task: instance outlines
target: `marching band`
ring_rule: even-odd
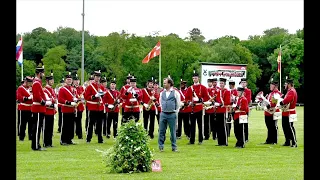
[[[90,144],[94,130],[98,138],[98,143],[104,143],[103,137],[111,138],[111,124],[113,128],[113,138],[117,137],[119,115],[121,117],[121,124],[134,120],[138,122],[142,113],[144,127],[150,139],[154,138],[155,117],[159,123],[162,110],[160,95],[163,89],[159,87],[157,80],[152,77],[146,82],[146,88],[137,88],[137,80],[134,75],[129,73],[126,79],[126,84],[122,86],[120,91],[116,90],[116,78],[111,79],[109,88],[107,88],[107,78],[101,78],[101,70],[93,72],[88,81],[81,86],[77,73],[73,76],[70,71],[53,90],[54,79],[52,71],[46,78],[46,85],[42,88],[42,79],[44,75],[44,66],[36,68],[35,77],[27,76],[17,90],[16,97],[18,104],[18,135],[20,141],[24,141],[26,128],[28,124],[28,137],[32,142],[30,147],[34,150],[43,150],[52,146],[52,140],[55,116],[58,112],[58,132],[61,133],[60,144],[65,145],[77,144],[73,142],[75,133],[78,139],[83,139],[82,124],[82,115],[86,109],[86,142]],[[190,145],[195,144],[196,132],[196,123],[198,127],[198,145],[202,144],[204,140],[209,140],[211,135],[213,140],[217,140],[217,146],[228,146],[232,121],[234,125],[234,133],[237,140],[235,147],[243,149],[248,141],[248,119],[251,101],[251,91],[247,86],[246,78],[241,79],[240,86],[235,89],[235,81],[224,78],[214,78],[210,76],[207,82],[207,86],[200,84],[198,73],[194,69],[193,76],[193,84],[187,87],[187,81],[180,78],[180,89],[173,87],[173,90],[179,94],[179,108],[177,112],[176,125],[174,136],[178,139],[182,139],[182,127]],[[264,109],[265,122],[267,129],[267,140],[262,144],[278,144],[278,131],[277,120],[282,118],[282,125],[286,141],[283,146],[297,147],[297,143],[295,131],[293,124],[297,119],[295,108],[297,94],[294,88],[292,79],[286,79],[286,86],[287,92],[284,97],[278,89],[279,84],[272,79],[270,83],[270,94],[266,96],[260,91],[254,101]],[[40,145],[40,135],[42,133],[43,149]],[[228,80],[229,87],[225,86]],[[216,81],[220,82],[219,87]]]

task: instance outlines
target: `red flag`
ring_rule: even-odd
[[[160,55],[161,47],[160,40],[156,45],[148,54],[142,61],[142,63],[148,63],[150,60],[151,59],[159,55]]]
[[[277,60],[278,64],[278,73],[280,73],[281,68],[280,70],[281,66],[281,45],[280,48]]]

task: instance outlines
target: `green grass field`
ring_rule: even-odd
[[[177,141],[179,152],[172,152],[169,137],[169,129],[167,132],[167,139],[165,143],[165,151],[160,153],[158,149],[157,140],[158,137],[157,132],[158,127],[155,128],[155,138],[150,141],[150,146],[154,151],[154,158],[161,160],[163,172],[158,172],[127,174],[113,174],[107,173],[104,160],[101,155],[96,149],[102,150],[106,150],[114,144],[114,140],[104,138],[105,144],[97,144],[97,137],[94,135],[90,144],[86,144],[85,139],[80,140],[74,139],[77,145],[63,146],[59,144],[60,135],[57,131],[57,117],[55,123],[53,143],[55,147],[49,148],[45,151],[31,151],[31,142],[26,139],[22,142],[17,139],[17,179],[110,179],[114,180],[119,179],[193,179],[264,179],[269,180],[273,179],[288,180],[303,179],[304,139],[303,133],[304,119],[304,111],[303,107],[297,107],[298,115],[299,118],[295,125],[297,136],[298,148],[284,147],[280,145],[284,143],[284,137],[280,119],[278,123],[279,131],[279,137],[278,145],[260,145],[266,138],[267,131],[264,122],[263,111],[252,110],[249,119],[249,141],[244,149],[238,149],[234,147],[236,141],[233,131],[233,126],[228,148],[215,146],[217,142],[211,139],[206,141],[201,145],[187,145],[188,140],[184,136]],[[84,127],[85,119],[83,117],[83,131],[85,134]]]

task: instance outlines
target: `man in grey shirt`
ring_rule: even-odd
[[[158,143],[160,151],[162,152],[164,148],[165,136],[167,127],[169,124],[170,134],[170,138],[172,149],[173,152],[177,152],[176,137],[176,130],[177,118],[181,102],[180,101],[180,93],[173,89],[173,80],[170,78],[165,78],[163,82],[164,90],[161,92],[159,97],[160,105],[162,109],[160,116],[159,131]]]

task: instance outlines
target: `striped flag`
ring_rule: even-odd
[[[21,36],[19,41],[18,42],[16,46],[16,61],[18,61],[19,65],[22,65],[23,61],[23,49],[22,36]]]
[[[160,40],[156,45],[148,54],[142,61],[142,63],[148,63],[150,60],[151,59],[159,55],[160,55],[161,47]]]
[[[277,60],[278,64],[278,73],[280,73],[281,69],[281,46],[280,44],[280,48]]]

